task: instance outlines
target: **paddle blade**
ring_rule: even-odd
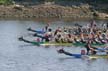
[[[33,35],[33,36],[37,36],[37,33],[36,33],[34,34]]]
[[[31,29],[31,27],[30,27],[26,30],[30,31]]]
[[[57,50],[58,53],[64,53],[63,47],[62,49]]]
[[[21,41],[23,40],[23,37],[19,37],[18,40]]]

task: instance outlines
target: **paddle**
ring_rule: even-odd
[[[30,26],[27,30],[29,31],[36,32],[35,30],[31,29],[31,28]]]
[[[20,41],[24,40],[23,37],[24,36],[22,36],[17,39]]]

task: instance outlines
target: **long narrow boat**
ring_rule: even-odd
[[[108,58],[108,55],[107,54],[101,55],[95,55],[97,54],[93,55],[87,55],[75,54],[68,52],[63,49],[59,49],[61,50],[57,50],[58,53],[63,54],[77,58],[87,58],[91,59],[98,58]]]
[[[68,45],[66,44],[70,45],[68,44],[73,45],[70,43],[58,43],[52,42],[54,43],[44,42],[43,46],[44,45],[66,45],[64,44]],[[100,41],[102,42],[94,41],[96,42],[92,44],[98,46],[96,45],[101,46],[107,43],[105,41],[104,43],[101,39]],[[79,42],[81,41],[76,41],[76,43],[72,43],[76,46],[83,46],[87,43]],[[48,39],[40,34],[36,33],[32,35],[35,37],[38,37],[44,39]]]
[[[44,34],[46,32],[41,30],[36,30],[29,28],[26,30],[30,31],[40,34]]]
[[[63,43],[51,42],[42,42],[30,41],[26,39],[22,38],[24,37],[19,37],[21,38],[17,38],[21,41],[23,41],[27,43],[31,43],[31,44],[39,46],[39,45],[46,46],[78,46],[82,47],[86,45],[86,43],[77,42],[75,43]],[[106,44],[95,43],[91,45],[95,46],[104,46]]]

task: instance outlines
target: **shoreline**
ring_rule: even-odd
[[[34,19],[39,20],[37,19],[41,20],[39,19],[43,20],[46,19],[46,20],[50,19],[65,20],[69,21],[80,20],[92,19],[101,20],[108,20],[108,15],[104,13],[100,13],[93,11],[92,12],[89,5],[85,5],[77,6],[69,7],[57,5],[48,5],[42,4],[40,5],[33,6],[27,7],[26,7],[19,5],[15,5],[5,6],[1,5],[0,8],[0,19],[5,19],[10,20],[8,19],[12,20],[11,19],[28,20],[36,20]],[[94,15],[95,13],[95,17]]]
[[[93,21],[91,20],[100,21],[108,21],[108,19],[89,19],[91,18],[86,19],[82,18],[84,19],[75,19],[75,20],[71,18],[60,19],[56,18],[39,18],[31,19],[27,19],[13,18],[7,18],[3,19],[5,18],[0,18],[1,21],[32,21],[41,22],[48,23],[60,21],[67,22],[71,22],[84,21]]]

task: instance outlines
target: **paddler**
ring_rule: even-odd
[[[45,33],[45,37],[47,42],[51,41],[53,36],[52,31],[51,27],[50,29],[49,27],[48,32]]]
[[[103,30],[106,30],[107,29],[107,25],[108,24],[104,23],[102,25]]]
[[[90,54],[90,50],[92,55],[96,54],[96,48],[91,46],[91,40],[88,40],[87,45],[86,43],[85,47],[87,51],[88,52],[85,54],[89,55]]]
[[[70,34],[68,34],[67,37],[67,41],[68,43],[72,43],[73,41],[72,35]]]
[[[60,43],[61,41],[61,43],[64,42],[64,38],[62,29],[60,28],[62,27],[58,27],[55,31],[54,34],[54,38],[56,42]]]
[[[107,25],[106,24],[108,30],[108,23],[106,23]]]
[[[61,27],[59,27],[55,30],[54,35],[55,36],[58,34],[56,33],[62,32],[62,31]]]
[[[47,23],[46,27],[45,25],[45,30],[47,33],[50,23]]]

